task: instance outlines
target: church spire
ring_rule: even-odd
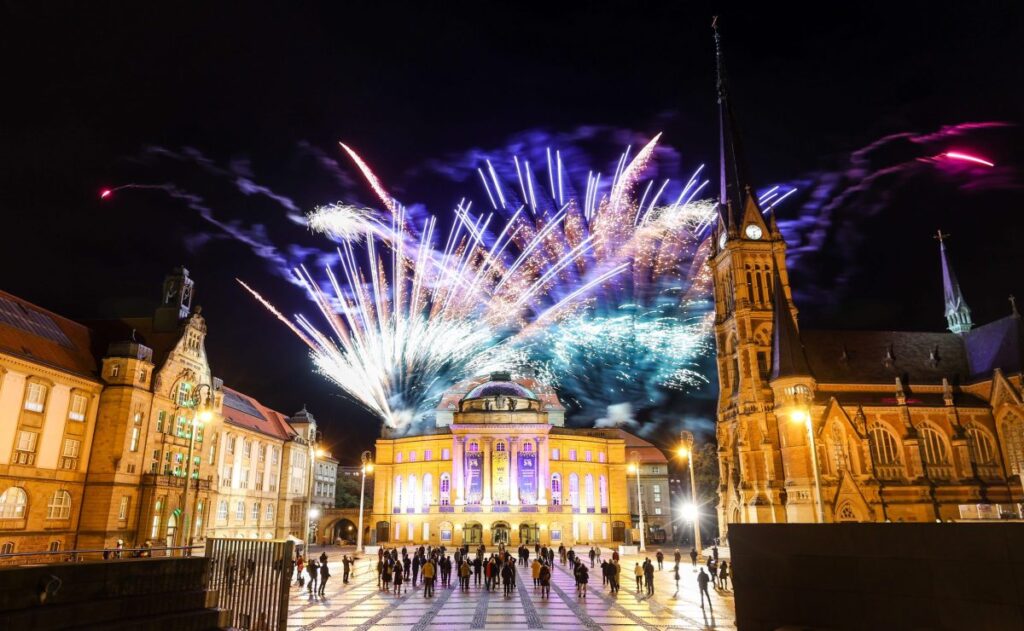
[[[950,236],[938,230],[935,237],[939,242],[942,271],[945,308],[945,317],[950,331],[957,334],[969,332],[973,325],[970,309],[965,300],[952,267],[949,262],[948,255],[944,240]]]
[[[716,57],[716,80],[719,122],[720,183],[719,214],[728,231],[742,232],[747,225],[756,225],[760,230],[759,235],[769,230],[764,221],[762,210],[748,180],[737,127],[729,98],[717,15],[712,22],[714,34]]]
[[[799,377],[812,375],[785,291],[779,272],[775,270],[774,274],[773,309],[773,327],[771,380],[788,377]]]

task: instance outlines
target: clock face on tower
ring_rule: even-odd
[[[758,226],[754,224],[748,224],[745,229],[745,233],[746,237],[753,240],[758,240],[762,238],[763,233],[762,229]]]
[[[724,232],[720,235],[718,244],[720,249],[724,249],[727,241],[727,234]]]

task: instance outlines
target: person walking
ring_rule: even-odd
[[[656,557],[658,565],[658,569],[659,571],[663,570],[663,566],[664,556],[663,552],[660,550],[657,551]]]
[[[541,567],[539,574],[539,580],[541,591],[541,598],[548,598],[550,593],[551,572],[551,568],[546,564]]]
[[[578,596],[586,599],[589,576],[589,571],[584,563],[580,562],[579,565],[578,592]]]
[[[464,591],[469,591],[469,582],[471,571],[468,560],[463,558],[461,565],[459,567],[460,588]]]
[[[393,573],[393,566],[391,561],[389,558],[384,564],[383,573],[382,575],[383,591],[388,592],[391,588],[391,584]]]
[[[539,578],[542,565],[539,559],[535,558],[532,563],[531,568],[531,573],[533,580],[533,584],[535,588],[539,586]]]
[[[709,608],[713,609],[708,589],[709,577],[705,572],[703,567],[701,567],[698,574],[697,579],[701,597],[701,608],[704,609],[704,598],[707,597],[708,605]]]
[[[351,560],[347,555],[343,555],[342,563],[343,565],[343,584],[348,584],[351,571]]]
[[[296,583],[300,588],[303,587],[305,580],[305,576],[304,572],[305,566],[305,562],[303,556],[299,554],[296,559]]]
[[[639,562],[637,562],[634,570],[636,582],[636,592],[639,593],[641,592],[643,579],[644,575],[644,571]]]
[[[481,579],[483,564],[481,556],[478,553],[473,560],[474,586],[479,587],[481,583]]]
[[[691,548],[690,555],[691,560],[692,562],[692,566],[696,569],[697,565],[698,554],[695,548]]]
[[[723,560],[720,564],[719,571],[719,581],[721,589],[728,589],[727,585],[729,576],[729,566],[727,561]]]
[[[514,572],[513,566],[507,562],[502,566],[501,575],[504,591],[504,596],[508,597],[512,595],[512,576]]]
[[[646,559],[644,566],[644,572],[646,591],[648,595],[653,595],[654,591],[654,566],[650,559]]]
[[[320,581],[318,595],[324,598],[326,585],[328,580],[331,576],[328,565],[326,554],[321,555],[322,561],[320,565],[319,575]]]
[[[433,584],[435,573],[435,567],[433,561],[428,557],[421,568],[424,586],[424,598],[432,597],[434,593]]]
[[[379,591],[382,587],[383,579],[383,573],[385,565],[383,559],[379,555],[377,565],[377,586]]]
[[[612,562],[613,568],[611,574],[613,578],[613,593],[617,596],[621,587],[621,574],[622,570],[620,561],[613,558]]]
[[[315,560],[311,559],[307,566],[307,571],[309,579],[308,588],[308,592],[311,596],[317,593],[318,565]]]
[[[719,550],[717,545],[712,546],[712,554],[714,559],[716,563],[717,564],[719,560]]]
[[[674,558],[676,566],[677,565],[679,565],[681,561],[681,554],[679,549],[677,548],[674,553]]]
[[[595,562],[597,555],[595,548],[592,545],[589,552],[590,564],[591,569],[595,566]]]
[[[420,569],[422,562],[422,557],[420,552],[417,552],[414,556],[412,562],[412,587],[415,589],[417,586],[417,582]]]
[[[675,593],[678,594],[679,590],[680,573],[679,568],[679,563],[677,562],[674,567],[674,577],[676,589]]]

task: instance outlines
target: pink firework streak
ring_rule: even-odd
[[[994,163],[974,155],[956,151],[950,151],[940,155],[946,158],[954,160],[963,161],[990,167],[995,167]]]

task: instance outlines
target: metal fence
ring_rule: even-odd
[[[288,603],[290,580],[294,555],[294,542],[286,540],[267,540],[210,538],[206,543],[206,556],[212,559],[209,587],[218,591],[218,606],[232,611],[232,627],[243,630],[258,631],[284,631],[287,627]]]
[[[156,547],[149,546],[136,548],[107,548],[46,551],[34,551],[0,554],[0,567],[45,564],[76,563],[86,561],[97,561],[101,560],[114,561],[142,558],[164,557],[203,556],[203,546]]]

